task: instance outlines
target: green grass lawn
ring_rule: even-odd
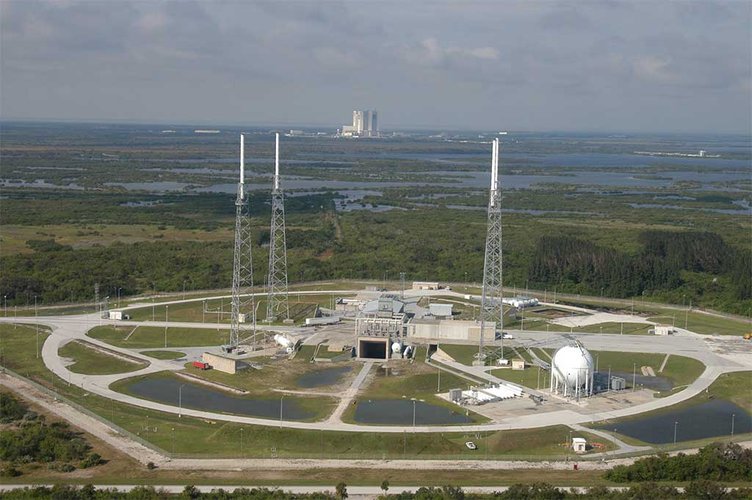
[[[675,314],[675,319],[664,316],[657,317],[649,319],[657,322],[670,323],[673,321],[676,326],[681,328],[685,328],[696,333],[712,335],[738,335],[740,336],[752,331],[752,323],[743,321],[718,317],[696,312],[677,311]]]
[[[139,327],[131,334],[133,327],[117,326],[102,326],[93,328],[86,335],[95,338],[116,346],[130,348],[153,348],[217,346],[227,343],[229,335],[229,330],[225,330],[189,328],[168,328],[166,337],[164,327]]]
[[[166,360],[170,360],[182,358],[186,355],[184,352],[176,351],[172,351],[157,350],[153,351],[145,351],[141,353],[145,355],[157,359]]]
[[[472,365],[478,352],[478,345],[440,344],[439,347],[446,353],[459,363],[466,365]],[[487,363],[493,363],[498,356],[499,347],[485,347],[484,351],[487,357]],[[518,357],[516,353],[509,347],[504,347],[504,358],[509,359]]]
[[[133,321],[164,321],[166,316],[171,321],[196,322],[204,322],[210,325],[218,322],[223,323],[230,323],[231,319],[231,302],[229,298],[222,298],[224,299],[204,300],[165,305],[157,303],[152,306],[148,306],[129,310],[128,313]]]
[[[133,321],[164,321],[166,317],[171,321],[195,322],[204,323],[208,325],[219,323],[231,323],[231,303],[229,298],[210,299],[168,305],[156,303],[152,306],[147,306],[127,311]],[[307,317],[312,317],[317,305],[328,308],[332,306],[334,297],[352,296],[352,294],[337,295],[323,294],[299,294],[291,290],[288,295],[290,311],[290,317],[300,324]],[[266,316],[267,301],[265,297],[258,296],[255,300],[258,322],[262,322]],[[248,313],[253,314],[249,309]]]
[[[652,325],[641,323],[628,323],[607,322],[581,327],[575,327],[575,332],[615,334],[626,334],[647,335],[649,330],[653,328]]]
[[[310,361],[314,354],[317,346],[313,345],[302,345],[298,350],[296,354],[294,359],[300,361]]]
[[[58,350],[58,356],[72,359],[76,362],[68,366],[69,370],[75,373],[98,375],[130,372],[138,370],[147,366],[147,364],[135,361],[131,362],[119,357],[106,354],[82,343],[77,341],[73,341],[66,344]]]
[[[656,375],[660,375],[668,377],[673,381],[675,386],[679,387],[688,385],[695,381],[705,370],[705,365],[701,362],[695,359],[682,356],[671,355],[668,360],[664,369],[660,374],[656,371]]]
[[[541,369],[539,373],[539,367],[530,367],[523,370],[513,370],[510,368],[501,368],[489,371],[491,374],[501,379],[527,387],[533,389],[541,388],[542,389],[548,387],[550,374],[549,372]]]
[[[316,353],[316,357],[319,358],[331,359],[342,355],[346,353],[345,351],[329,351],[328,345],[322,344]]]
[[[33,326],[28,326],[4,324],[0,324],[0,364],[25,376],[32,377],[40,377],[49,379],[51,374],[46,368],[41,357],[41,350],[44,342],[50,333],[46,328],[41,326],[37,329]]]
[[[548,427],[525,430],[489,432],[470,435],[468,440],[472,440],[478,447],[475,454],[479,457],[486,454],[501,456],[508,454],[518,454],[522,450],[526,450],[527,454],[534,456],[562,456],[570,453],[569,449],[570,437],[584,437],[592,447],[593,443],[600,445],[591,451],[609,451],[616,448],[611,442],[588,432],[572,431],[569,427],[562,425],[555,425]]]

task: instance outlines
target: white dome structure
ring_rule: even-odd
[[[402,349],[402,345],[398,342],[394,342],[391,346],[391,349],[394,354],[401,354]]]
[[[557,394],[561,393],[566,397],[592,396],[593,388],[594,362],[591,354],[577,342],[571,345],[565,346],[557,350],[552,359],[551,370],[551,390]]]

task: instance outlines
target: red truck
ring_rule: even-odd
[[[197,368],[201,370],[207,370],[211,368],[211,367],[208,363],[197,361],[192,362],[193,367]]]

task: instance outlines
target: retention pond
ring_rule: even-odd
[[[351,371],[352,367],[350,366],[343,366],[339,367],[328,368],[307,373],[298,378],[295,383],[298,387],[305,388],[309,388],[329,386],[340,382],[344,375]]]
[[[673,442],[675,433],[677,442],[724,436],[730,436],[732,432],[739,434],[752,432],[752,416],[742,408],[735,404],[725,400],[713,400],[699,404],[656,415],[637,418],[622,422],[606,425],[599,425],[598,428],[606,430],[614,430],[618,433],[632,437],[651,444],[665,444]]]
[[[416,401],[405,399],[387,399],[385,400],[367,400],[358,402],[354,415],[355,422],[365,424],[390,425],[436,425],[472,423],[472,419],[463,412],[459,413],[445,407],[431,404],[421,401]]]
[[[286,395],[283,402],[280,398],[269,399],[253,398],[231,395],[219,390],[180,381],[170,377],[152,378],[138,379],[126,385],[123,391],[141,398],[166,404],[205,411],[224,413],[263,418],[291,420],[309,420],[315,417],[315,413],[305,408],[295,399]]]

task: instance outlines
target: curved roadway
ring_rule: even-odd
[[[578,338],[588,349],[614,351],[649,352],[675,354],[694,358],[705,364],[706,370],[684,390],[669,396],[631,407],[618,410],[588,414],[579,413],[575,405],[570,409],[520,416],[509,416],[490,423],[467,426],[447,425],[403,426],[363,425],[346,423],[336,418],[313,422],[283,421],[223,414],[174,406],[146,400],[111,390],[108,386],[118,380],[165,370],[183,370],[183,363],[169,360],[158,360],[128,349],[117,347],[87,336],[88,330],[99,325],[121,325],[200,328],[216,328],[215,324],[147,321],[141,322],[105,320],[94,314],[72,316],[48,316],[17,318],[0,318],[0,322],[48,325],[53,331],[42,346],[42,354],[45,365],[60,378],[98,395],[132,405],[175,414],[180,413],[198,418],[258,425],[313,430],[390,433],[415,432],[469,432],[534,428],[560,424],[572,426],[633,415],[673,405],[699,394],[723,373],[752,369],[752,354],[748,351],[724,352],[714,352],[713,348],[723,351],[727,342],[732,343],[738,339],[711,338],[683,331],[678,335],[669,337],[608,334],[575,334],[566,336]],[[105,375],[87,375],[70,372],[58,354],[58,349],[70,341],[78,339],[149,362],[148,366],[140,370],[123,374]],[[562,345],[568,340],[558,332],[514,332],[518,342],[544,343],[548,346]],[[352,290],[314,290],[299,294],[327,294],[352,293]],[[464,296],[454,291],[421,291],[415,295],[445,295]],[[210,300],[218,297],[203,297],[159,303],[159,305]],[[289,330],[295,327],[273,327],[276,331]],[[144,307],[148,304],[135,304],[126,309]],[[633,448],[623,443],[618,443],[626,451]],[[179,347],[170,346],[169,350],[184,350]],[[474,367],[464,367],[471,374]],[[230,325],[218,325],[226,329]]]

